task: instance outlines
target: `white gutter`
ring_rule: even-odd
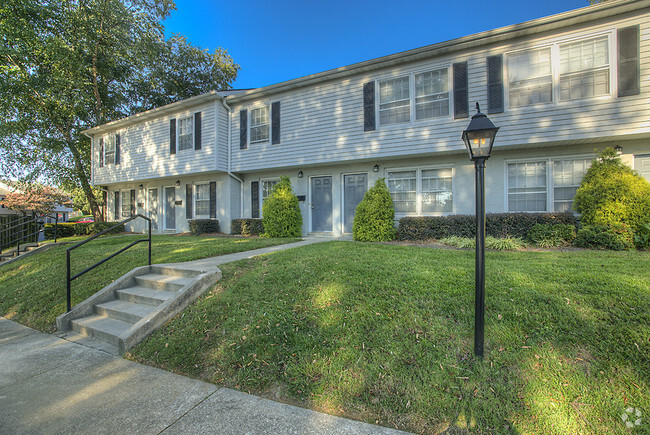
[[[240,183],[240,218],[243,218],[244,210],[244,183],[242,179],[233,174],[231,170],[232,166],[232,136],[231,132],[232,126],[231,114],[232,110],[226,103],[225,99],[221,99],[222,103],[227,112],[228,128],[227,132],[228,136],[227,138],[228,148],[227,171],[228,175]]]

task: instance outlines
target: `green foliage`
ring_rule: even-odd
[[[417,240],[440,239],[452,236],[469,237],[475,237],[475,228],[476,224],[474,215],[452,215],[448,216],[436,216],[406,217],[399,219],[398,240]],[[573,213],[495,213],[486,215],[486,234],[497,238],[514,237],[525,239],[531,228],[537,224],[562,224],[576,226],[580,223]]]
[[[288,176],[282,176],[276,185],[274,186],[270,196],[265,199],[262,207],[263,217],[264,237],[300,237],[302,234],[302,217],[299,206],[299,202],[292,189],[291,183]]]
[[[189,227],[191,235],[198,235],[206,233],[216,233],[220,232],[219,220],[215,219],[194,219],[189,221]]]
[[[535,245],[546,248],[570,245],[576,236],[576,226],[565,224],[535,224],[530,230],[527,235],[527,240]]]
[[[504,237],[506,238],[498,238],[490,236],[486,236],[485,243],[485,248],[498,251],[514,251],[522,249],[526,246],[520,238]],[[450,236],[440,240],[441,243],[463,249],[474,249],[476,245],[475,238],[455,236]]]
[[[650,222],[643,224],[640,228],[638,228],[634,237],[635,244],[638,249],[646,249],[650,247]]]
[[[247,236],[256,235],[260,235],[264,232],[263,219],[245,218],[243,219],[233,219],[231,222],[231,234],[237,234]]]
[[[581,216],[582,223],[586,225],[598,225],[611,226],[617,224],[627,224],[635,231],[647,222],[650,215],[650,183],[621,161],[615,150],[609,147],[601,152],[600,157],[593,162],[584,177],[574,199],[574,208]]]
[[[579,247],[595,249],[608,249],[618,251],[629,249],[634,247],[633,236],[633,232],[626,224],[614,224],[610,226],[598,225],[584,227],[578,231],[574,244]]]
[[[81,223],[70,222],[66,223],[57,223],[56,230],[57,239],[59,238],[77,236],[89,236],[97,234],[112,227],[119,222],[97,222]],[[48,240],[54,239],[55,224],[50,223],[45,224],[44,233],[45,239]],[[125,232],[124,225],[120,225],[115,228],[106,234],[117,234]]]
[[[353,224],[353,237],[355,241],[376,242],[380,242],[393,240],[395,236],[394,220],[395,216],[394,205],[387,187],[383,178],[376,180],[375,185],[366,192],[363,199],[356,208]]]

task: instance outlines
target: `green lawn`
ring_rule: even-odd
[[[11,264],[0,266],[0,315],[37,329],[48,332],[55,331],[55,317],[66,311],[66,267],[65,250],[73,245],[67,244],[49,250],[17,261]],[[232,237],[159,235],[152,237],[152,263],[180,262],[260,248],[300,240],[290,239],[237,238]],[[72,282],[72,305],[77,304],[133,268],[147,264],[147,242],[135,246]],[[97,239],[71,252],[72,276],[139,238],[147,238],[142,235],[130,235],[126,236],[109,236]]]
[[[620,417],[626,407],[636,407],[644,412],[644,430],[650,428],[650,254],[641,252],[576,251],[528,252],[488,252],[486,290],[486,357],[480,362],[472,356],[474,267],[474,252],[332,241],[222,266],[224,277],[216,287],[130,352],[132,359],[241,390],[319,410],[420,433],[455,431],[511,433],[628,433]]]

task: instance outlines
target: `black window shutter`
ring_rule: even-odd
[[[636,95],[640,95],[640,67],[639,42],[640,40],[639,25],[618,29],[617,35],[618,45],[618,97],[622,97]]]
[[[104,142],[103,138],[100,138],[99,141],[99,167],[103,167],[104,165]]]
[[[210,182],[209,188],[210,200],[210,218],[216,218],[216,182]]]
[[[241,110],[240,113],[240,149],[246,149],[247,147],[247,110]]]
[[[201,119],[201,112],[196,112],[194,115],[194,149],[196,150],[200,150],[202,145],[201,140],[202,140]]]
[[[280,102],[274,102],[271,106],[271,113],[272,123],[271,127],[272,137],[272,144],[280,144],[281,132],[280,111],[281,109]]]
[[[176,154],[176,119],[174,118],[175,119],[170,119],[170,154]]]
[[[454,86],[454,119],[462,118],[466,118],[469,116],[468,103],[468,67],[467,62],[462,62],[453,64]]]
[[[504,101],[503,74],[502,69],[503,63],[503,59],[502,55],[496,55],[487,57],[488,104],[488,113],[502,113],[504,110]]]
[[[114,209],[115,221],[119,221],[120,219],[120,192],[115,190],[114,195]]]
[[[193,188],[192,184],[186,184],[186,218],[191,220],[192,216],[192,212]]]
[[[375,113],[375,81],[371,82],[364,83],[363,90],[364,118],[364,131],[370,131],[375,130],[376,126]]]
[[[115,139],[115,163],[116,165],[120,164],[120,135],[118,134],[116,134]]]
[[[136,215],[136,192],[135,190],[131,190],[130,193],[130,211],[131,217]]]
[[[252,210],[251,217],[254,218],[259,218],[260,215],[259,210],[259,181],[251,181],[251,212]]]

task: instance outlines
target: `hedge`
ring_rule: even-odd
[[[215,219],[194,219],[189,221],[189,228],[192,235],[199,235],[205,233],[216,233],[220,232],[219,220]]]
[[[437,216],[405,217],[400,219],[397,235],[398,240],[416,240],[439,239],[452,236],[467,237],[475,237],[475,215],[450,215],[448,216]],[[537,224],[564,224],[579,227],[579,220],[574,214],[567,212],[561,213],[494,213],[486,215],[486,234],[495,237],[516,237],[525,239],[533,226]]]
[[[57,238],[88,235],[88,236],[97,234],[119,223],[116,222],[92,222],[90,223],[59,223],[57,227]],[[54,239],[55,224],[51,224],[45,224],[44,232],[44,236],[46,240]],[[115,234],[124,232],[124,225],[120,225],[107,234]]]
[[[231,222],[231,234],[248,236],[251,235],[259,235],[264,232],[263,221],[262,219],[248,218],[242,219],[233,219]]]

